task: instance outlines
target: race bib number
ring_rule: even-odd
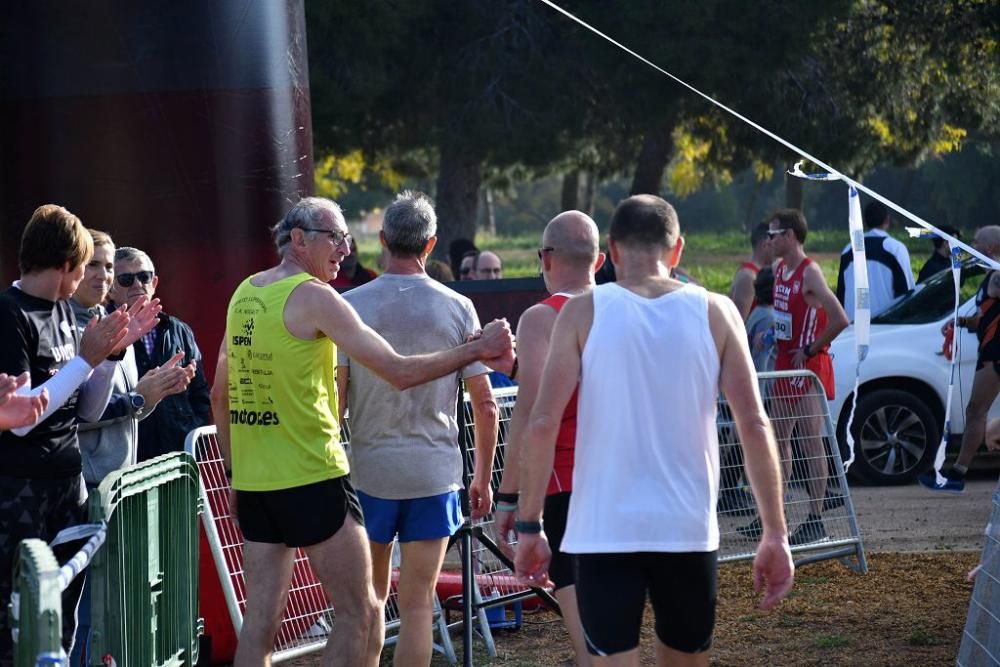
[[[792,339],[792,318],[791,313],[778,311],[774,311],[774,324],[775,338],[779,340],[787,341]]]

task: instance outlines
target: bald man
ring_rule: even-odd
[[[474,261],[474,271],[476,279],[481,280],[497,280],[502,279],[503,275],[502,262],[498,255],[490,251],[483,251],[477,255]]]
[[[943,482],[939,482],[933,470],[919,477],[920,484],[932,490],[958,494],[964,493],[966,473],[975,453],[984,440],[988,412],[1000,391],[1000,271],[990,270],[984,278],[976,296],[977,311],[971,315],[958,317],[958,325],[976,333],[979,343],[977,364],[971,393],[965,414],[965,425],[960,452],[954,464],[949,468],[942,470]],[[972,245],[985,256],[995,259],[1000,255],[1000,226],[991,225],[980,228],[975,235]],[[952,325],[950,319],[943,329],[944,333]]]
[[[496,532],[501,548],[512,557],[510,533],[513,528],[519,488],[519,468],[521,441],[524,427],[535,401],[556,317],[563,306],[571,297],[589,292],[595,286],[594,275],[604,262],[604,254],[599,252],[597,226],[590,217],[578,211],[567,211],[550,220],[543,233],[542,246],[537,251],[546,288],[551,296],[525,311],[520,319],[517,331],[519,396],[512,417],[502,482],[497,493]],[[591,664],[577,610],[576,590],[570,557],[559,550],[568,511],[572,481],[576,428],[576,398],[575,393],[563,413],[557,440],[555,459],[549,482],[544,507],[546,527],[553,553],[550,575],[574,649],[578,666]]]

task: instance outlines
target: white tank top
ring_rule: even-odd
[[[654,299],[644,298],[612,282],[593,289],[594,318],[582,356],[575,463],[567,528],[561,549],[566,553],[701,552],[717,550],[719,537],[716,509],[719,469],[716,417],[720,360],[709,326],[707,292],[691,284]]]

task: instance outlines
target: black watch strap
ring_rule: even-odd
[[[527,521],[515,520],[515,531],[520,534],[537,534],[542,532],[543,528],[541,521]]]

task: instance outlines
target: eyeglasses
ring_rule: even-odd
[[[788,230],[786,227],[782,229],[774,230],[767,230],[768,237],[772,239],[776,236],[781,236],[783,237]]]
[[[115,277],[116,282],[122,287],[125,288],[131,287],[137,278],[141,284],[146,285],[150,284],[155,276],[154,272],[145,270],[133,273],[118,273]]]
[[[546,253],[552,252],[556,251],[554,247],[543,247],[536,250],[539,261],[541,261]]]
[[[301,227],[303,231],[326,234],[334,245],[337,246],[344,244],[350,245],[352,238],[349,233],[324,229],[318,228]]]

